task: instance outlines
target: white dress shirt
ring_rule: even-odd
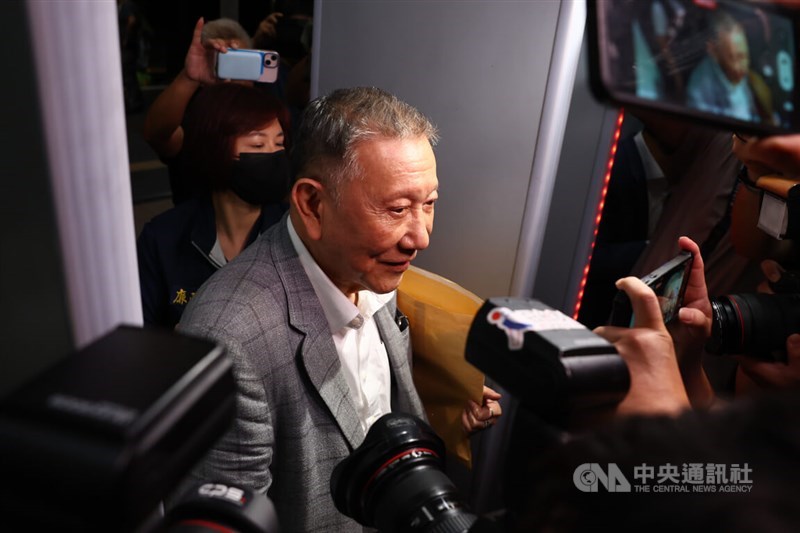
[[[338,289],[318,265],[297,234],[290,219],[287,217],[289,235],[303,267],[312,285],[324,311],[342,367],[343,374],[351,392],[364,433],[381,415],[391,412],[391,380],[388,356],[373,317],[375,313],[393,298],[395,291],[385,294],[379,294],[366,290],[359,291],[356,305]]]

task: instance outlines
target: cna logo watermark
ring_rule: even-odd
[[[601,484],[608,492],[631,492],[631,485],[627,479],[615,463],[609,463],[606,471],[598,463],[585,463],[578,466],[575,470],[573,476],[573,482],[578,489],[584,492],[598,492],[598,488]]]
[[[752,469],[748,464],[683,463],[679,466],[668,463],[656,466],[643,463],[633,468],[632,484],[615,462],[604,465],[596,463],[585,463],[578,466],[573,473],[573,482],[577,489],[583,492],[637,492],[641,493],[680,492],[743,492],[748,493],[752,490],[753,482],[750,476]]]

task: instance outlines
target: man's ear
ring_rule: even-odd
[[[321,236],[322,231],[321,227],[322,213],[324,206],[322,201],[323,191],[323,185],[318,181],[311,178],[300,178],[295,181],[291,191],[291,201],[295,208],[305,229],[306,235],[313,240],[318,240]]]

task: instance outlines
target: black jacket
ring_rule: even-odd
[[[220,267],[209,255],[216,241],[215,216],[210,196],[190,199],[155,217],[144,226],[137,242],[138,263],[144,318],[144,324],[173,328],[178,323],[186,305],[202,284]],[[262,212],[247,241],[248,246],[266,229],[280,220],[287,209],[286,204],[271,204],[262,207]]]

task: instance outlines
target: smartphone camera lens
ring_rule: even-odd
[[[269,54],[271,55],[265,55],[264,58],[264,64],[266,67],[270,67],[276,65],[277,63],[277,55],[273,54]]]

